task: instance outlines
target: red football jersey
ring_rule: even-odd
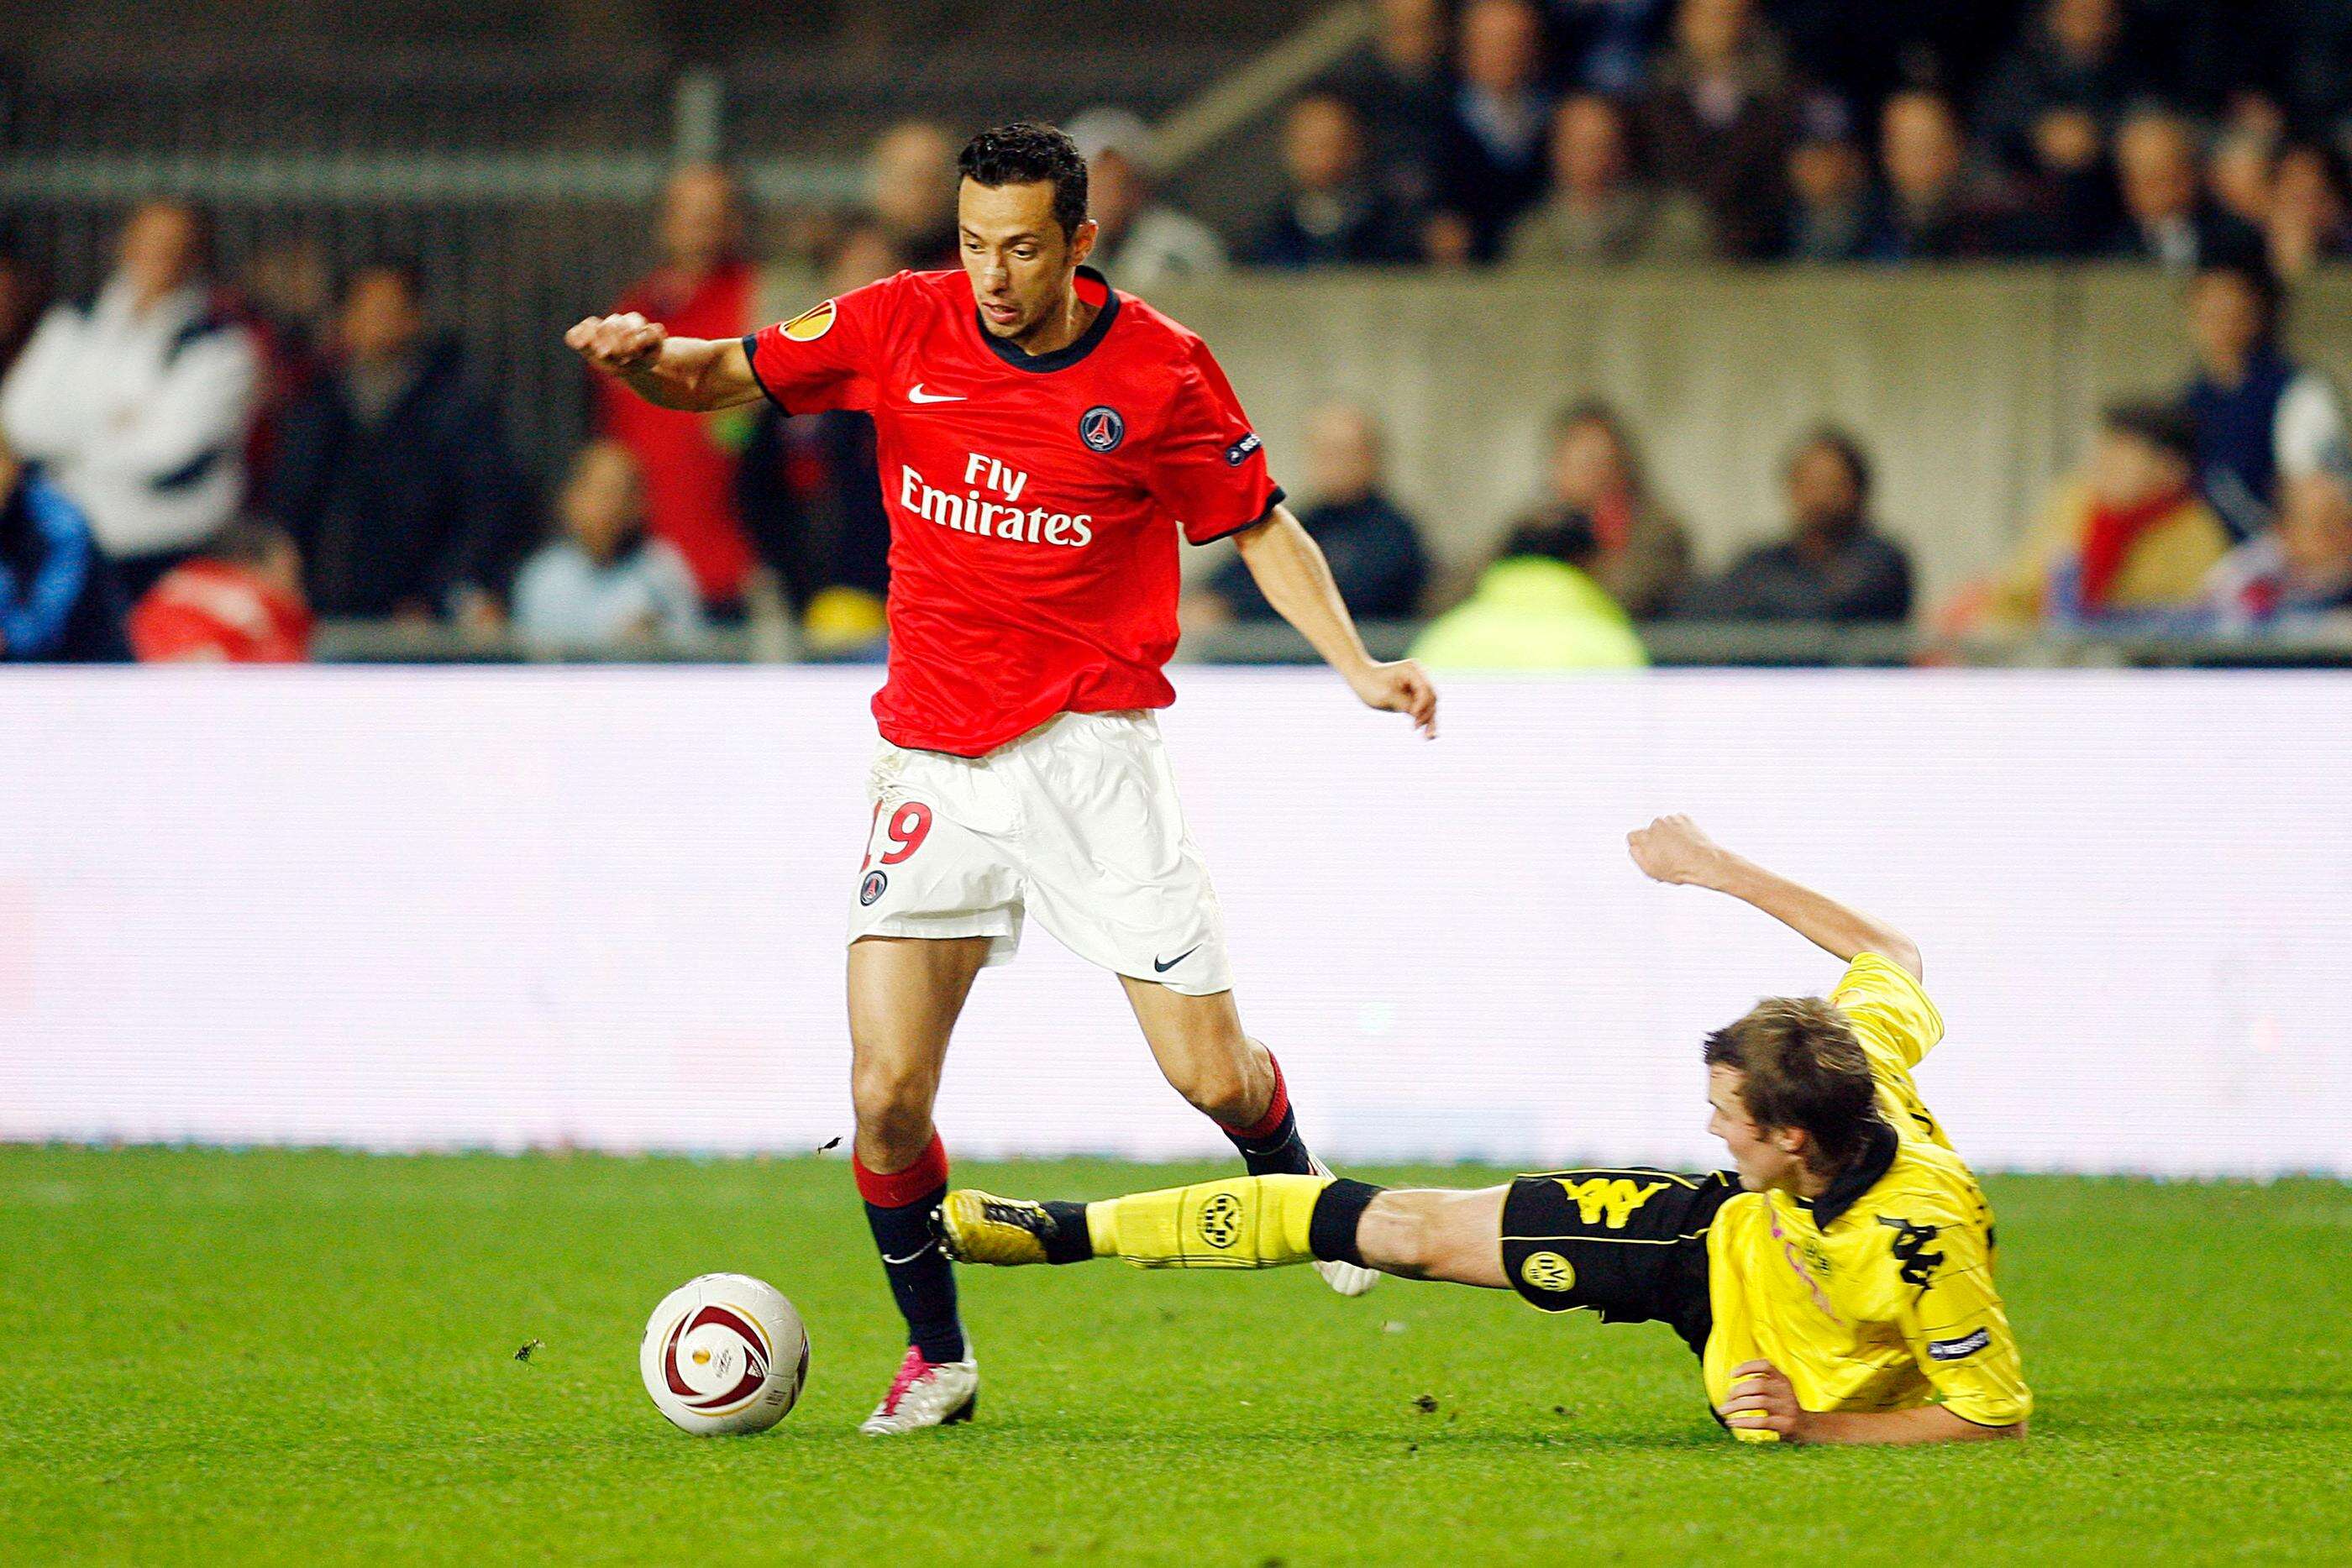
[[[1061,713],[1165,707],[1174,697],[1162,669],[1177,643],[1178,534],[1202,544],[1260,523],[1283,497],[1228,382],[1200,338],[1082,267],[1076,287],[1099,310],[1085,334],[1063,350],[1033,357],[985,333],[963,271],[900,272],[743,340],[758,382],[784,411],[871,410],[883,495],[891,520],[888,672],[872,705],[883,736],[899,746],[978,757]]]

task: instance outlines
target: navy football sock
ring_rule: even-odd
[[[945,1363],[965,1360],[968,1345],[960,1322],[952,1266],[932,1233],[929,1216],[946,1196],[948,1166],[943,1145],[936,1135],[922,1155],[908,1170],[886,1175],[873,1173],[854,1158],[853,1166],[869,1225],[898,1306],[908,1327],[908,1341],[929,1363]]]

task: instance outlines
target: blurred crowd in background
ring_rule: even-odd
[[[2122,258],[2184,269],[2218,257],[2263,257],[2289,277],[2345,253],[2348,236],[2341,149],[2352,92],[2343,53],[2352,19],[2336,4],[2126,5],[2124,0],[2045,0],[2037,5],[1852,5],[1836,0],[1472,0],[1453,16],[1435,0],[1383,0],[1375,42],[1361,58],[1292,106],[1282,137],[1287,193],[1240,254],[1270,266],[1410,261],[1538,267],[1595,261],[1906,262],[2009,257]]]
[[[1624,417],[1598,401],[1559,410],[1548,457],[1491,563],[1459,582],[1433,570],[1419,522],[1390,494],[1379,411],[1337,400],[1315,413],[1287,482],[1360,618],[1428,622],[1416,645],[1433,664],[1493,669],[1640,664],[1644,626],[1677,621],[1973,628],[2049,624],[2197,634],[2291,630],[2352,611],[2352,454],[2338,392],[2287,355],[2279,328],[2294,284],[2352,251],[2343,152],[2352,128],[2352,6],[2055,0],[2031,5],[1855,6],[1824,0],[1382,0],[1369,43],[1282,108],[1257,218],[1224,233],[1156,191],[1151,130],[1119,105],[1090,107],[1066,123],[1089,160],[1099,267],[1133,290],[1243,267],[1577,267],[1612,264],[1896,265],[2048,258],[2143,263],[2180,277],[2183,383],[2105,411],[2081,470],[2021,526],[2015,560],[1945,604],[1916,603],[1901,523],[1874,507],[1874,455],[1850,432],[1824,426],[1787,454],[1782,515],[1757,519],[1758,548],[1706,575]],[[268,256],[223,278],[201,208],[158,197],[122,224],[112,273],[90,298],[58,300],[21,255],[0,258],[0,654],[9,658],[300,659],[320,620],[407,622],[551,648],[690,652],[730,625],[780,626],[806,656],[872,657],[881,636],[888,541],[866,415],[674,414],[599,382],[590,437],[558,474],[534,484],[501,434],[499,399],[449,329],[463,302],[437,298],[415,257],[385,253],[291,287]],[[653,265],[614,300],[689,336],[730,337],[759,325],[762,266],[801,267],[829,294],[909,267],[955,267],[956,128],[910,120],[873,141],[863,204],[754,222],[739,178],[716,163],[677,169],[648,222]],[[1244,570],[1230,561],[1186,594],[1188,632],[1272,619]]]

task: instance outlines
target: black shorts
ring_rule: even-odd
[[[1503,1210],[1501,1248],[1505,1270],[1517,1291],[1533,1305],[1551,1312],[1590,1309],[1610,1322],[1658,1321],[1669,1323],[1696,1353],[1702,1353],[1711,1327],[1706,1233],[1723,1203],[1741,1191],[1735,1175],[1724,1172],[1697,1175],[1637,1168],[1574,1170],[1524,1176],[1513,1182]]]

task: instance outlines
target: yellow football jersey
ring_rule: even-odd
[[[1703,1359],[1709,1401],[1719,1408],[1730,1396],[1732,1369],[1747,1360],[1766,1359],[1788,1376],[1801,1406],[1814,1412],[1877,1412],[1940,1402],[1965,1420],[2003,1427],[2026,1418],[2032,1405],[2017,1347],[1993,1281],[1994,1218],[1972,1175],[1920,1100],[1910,1071],[1943,1035],[1937,1008],[1909,972],[1878,955],[1855,958],[1830,999],[1846,1016],[1868,1056],[1890,1132],[1878,1133],[1859,1166],[1814,1200],[1779,1191],[1738,1194],[1724,1205],[1707,1237],[1713,1325]],[[1771,1433],[1739,1431],[1743,1439],[1772,1440]]]

